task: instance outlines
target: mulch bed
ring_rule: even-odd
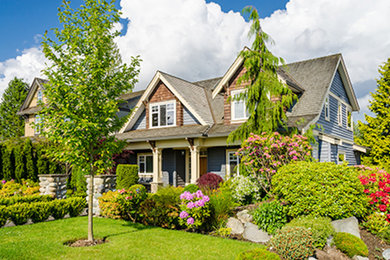
[[[365,230],[360,230],[360,234],[363,241],[364,241],[368,248],[369,252],[369,259],[372,260],[384,259],[382,255],[382,252],[386,249],[390,248],[390,244],[387,243],[382,240],[378,237],[377,237]]]
[[[86,239],[80,239],[78,240],[74,240],[66,242],[64,244],[71,247],[86,247],[93,246],[105,243],[108,241],[104,239],[95,239],[94,241],[90,241]]]

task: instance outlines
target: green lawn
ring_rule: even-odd
[[[29,225],[0,228],[0,259],[234,259],[236,255],[242,251],[262,246],[261,245],[245,242],[219,238],[186,232],[145,226],[118,220],[94,218],[94,229],[96,237],[107,237],[108,243],[91,247],[75,248],[64,246],[63,242],[76,238],[87,237],[87,217],[73,218]]]

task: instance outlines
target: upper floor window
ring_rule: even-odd
[[[325,111],[325,120],[329,121],[330,120],[330,116],[329,103],[329,96],[327,96],[325,100],[325,109],[324,107]]]
[[[236,100],[241,93],[245,91],[244,89],[240,90],[237,90],[231,91],[232,102],[231,105],[231,110],[232,120],[244,120],[249,118],[249,113],[246,107],[245,100]]]
[[[351,109],[347,109],[347,128],[351,130],[353,130],[353,122],[352,113]]]
[[[154,103],[150,104],[150,125],[153,129],[153,127],[176,126],[176,102],[174,101],[170,101],[168,102]]]
[[[42,90],[40,89],[38,89],[37,95],[37,99],[38,101],[42,101],[42,95],[43,97],[42,93]]]
[[[35,118],[35,134],[37,135],[41,133],[41,126],[40,124],[42,123],[42,119],[40,115],[36,115]]]
[[[338,104],[338,125],[341,126],[342,126],[343,117],[342,104],[340,101]]]

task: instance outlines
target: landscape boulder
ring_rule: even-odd
[[[226,227],[231,229],[231,234],[235,235],[239,235],[243,234],[244,230],[244,227],[240,220],[230,217],[227,222]]]
[[[258,243],[265,243],[269,241],[270,240],[270,236],[265,232],[264,231],[259,229],[258,226],[252,223],[249,222],[244,225],[244,229],[243,238],[244,238],[250,241]]]
[[[251,216],[248,212],[248,210],[244,210],[237,213],[237,218],[244,224],[252,221],[253,219],[252,214]]]
[[[352,217],[348,218],[334,221],[331,222],[336,232],[343,232],[351,234],[359,238],[361,238],[358,224],[358,221],[356,217]]]

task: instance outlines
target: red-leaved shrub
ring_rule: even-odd
[[[202,189],[208,189],[213,190],[218,189],[219,185],[223,182],[222,176],[221,178],[219,175],[212,173],[208,173],[203,175],[197,180],[197,185]]]

